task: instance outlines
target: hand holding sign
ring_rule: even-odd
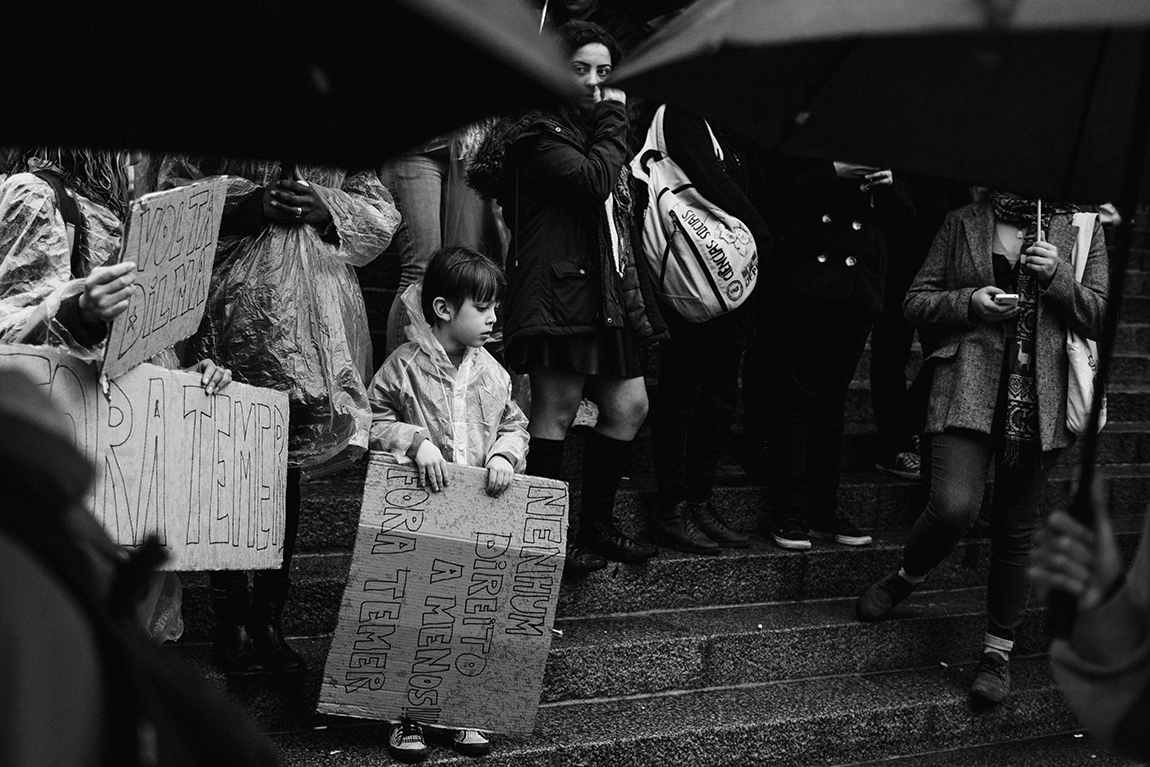
[[[79,299],[78,304],[81,317],[86,323],[93,324],[104,322],[110,322],[125,311],[134,292],[136,279],[135,273],[136,265],[133,261],[118,264],[95,267],[85,281],[84,290]]]

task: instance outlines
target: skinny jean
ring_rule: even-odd
[[[987,633],[1011,642],[1025,610],[1030,586],[1025,570],[1037,521],[1037,511],[1047,479],[1060,451],[1056,450],[1034,455],[1017,467],[1003,466],[1000,455],[1002,441],[1000,424],[997,419],[992,434],[963,429],[950,429],[931,437],[929,499],[925,510],[913,526],[903,557],[902,566],[908,575],[919,577],[928,574],[951,553],[979,515],[991,459],[995,459],[995,479],[990,511],[991,556],[987,598],[988,616]]]

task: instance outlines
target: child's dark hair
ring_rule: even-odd
[[[506,284],[505,276],[499,266],[482,254],[467,246],[450,245],[439,248],[432,256],[423,279],[421,299],[421,306],[427,322],[434,327],[436,322],[436,316],[433,309],[433,302],[436,297],[444,297],[453,307],[458,308],[469,298],[476,303],[490,302],[498,299]]]
[[[601,26],[592,22],[573,20],[565,23],[556,30],[556,35],[561,46],[569,58],[583,46],[596,43],[604,45],[610,54],[612,66],[617,66],[622,58],[622,52],[615,38]]]

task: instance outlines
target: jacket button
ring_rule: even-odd
[[[818,254],[817,259],[818,263],[826,263],[828,257],[824,254]]]
[[[581,275],[585,275],[586,273],[585,269],[581,268],[577,272]]]
[[[821,218],[822,223],[827,224],[831,223],[832,219],[830,215],[828,214],[824,214]]]
[[[852,222],[851,227],[856,231],[862,230],[862,223],[856,220]]]
[[[607,324],[613,324],[613,319],[611,318],[607,318],[606,320]]]
[[[845,259],[846,266],[851,267],[855,266],[857,263],[856,257],[850,256]]]

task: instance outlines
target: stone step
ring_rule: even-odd
[[[745,605],[809,599],[849,599],[898,566],[908,533],[905,529],[875,530],[875,544],[857,549],[819,542],[808,552],[785,551],[759,536],[747,550],[726,550],[716,556],[689,555],[663,548],[657,557],[641,565],[614,564],[599,572],[565,578],[559,597],[558,616],[564,618],[602,616],[634,612]],[[334,629],[350,562],[350,553],[297,554],[292,566],[293,588],[284,617],[284,630],[291,637],[329,635]],[[960,543],[955,552],[931,575],[931,590],[979,587],[985,581],[990,541],[972,537]],[[210,640],[212,622],[207,575],[202,573],[183,574],[184,642],[197,642]],[[1124,550],[1132,553],[1141,527],[1141,517],[1127,513],[1114,519]]]
[[[1080,767],[1087,765],[1094,767],[1136,767],[1145,763],[1105,752],[1094,740],[1078,731],[1043,737],[1030,738],[946,751],[936,751],[891,759],[883,759],[862,764],[852,762],[852,767]],[[835,767],[847,767],[844,763]]]
[[[542,702],[621,698],[678,691],[734,687],[790,680],[961,664],[977,657],[985,627],[985,591],[980,588],[950,591],[924,590],[913,595],[885,621],[864,625],[853,618],[853,599],[821,600],[679,610],[664,610],[590,618],[558,619],[554,626],[564,634],[554,637],[544,676]],[[227,679],[209,663],[209,645],[181,643],[177,652],[198,667],[204,675],[237,699],[266,730],[308,729],[312,722],[330,637],[292,639],[292,644],[309,662],[305,674]],[[1016,640],[1015,655],[1043,654],[1048,647],[1039,606],[1030,608]]]
[[[1051,681],[1046,656],[1016,658],[1012,664],[1013,693],[1004,704],[988,711],[974,710],[968,691],[972,664],[927,667],[909,670],[742,685],[732,688],[542,705],[532,736],[495,736],[493,752],[483,763],[521,767],[553,767],[557,765],[633,765],[637,767],[687,763],[701,767],[749,764],[795,766],[857,763],[923,752],[923,748],[950,749],[1067,732],[1077,724]],[[326,716],[310,729],[273,734],[284,765],[391,765],[386,749],[386,726]],[[432,748],[427,764],[466,764],[466,760],[443,748]]]

